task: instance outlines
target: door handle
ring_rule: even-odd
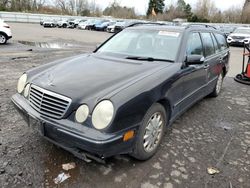
[[[208,69],[209,67],[208,63],[207,65],[206,63],[204,66],[204,69]]]

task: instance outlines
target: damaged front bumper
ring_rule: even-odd
[[[22,116],[29,126],[37,130],[45,138],[56,145],[65,149],[73,154],[77,157],[89,162],[89,159],[93,159],[99,162],[104,162],[104,159],[113,155],[131,153],[134,143],[134,138],[125,142],[123,140],[124,131],[115,134],[111,134],[103,133],[97,130],[82,125],[81,130],[74,128],[76,123],[66,119],[61,119],[57,120],[42,116],[30,106],[28,100],[19,94],[12,95],[12,101],[14,105],[18,111]]]

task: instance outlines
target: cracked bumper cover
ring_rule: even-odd
[[[52,119],[42,116],[30,106],[28,102],[24,97],[19,94],[16,94],[11,97],[13,103],[17,110],[28,124],[31,127],[38,130],[38,132],[48,140],[57,145],[67,150],[77,156],[81,152],[88,155],[97,157],[104,158],[119,154],[123,154],[131,152],[133,147],[134,138],[126,142],[123,141],[123,136],[124,132],[117,134],[112,134],[102,133],[97,130],[82,126],[82,130],[77,130],[72,127],[75,123],[69,120],[65,119],[58,120]]]

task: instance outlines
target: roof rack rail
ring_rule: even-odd
[[[135,22],[137,23],[133,23],[127,26],[127,27],[131,27],[139,25],[167,25],[164,23],[150,22]]]
[[[207,28],[209,28],[209,27],[217,30],[217,28],[213,26],[206,24],[188,24],[186,27],[186,29],[191,27],[194,26],[203,26]]]

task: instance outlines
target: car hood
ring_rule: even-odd
[[[169,66],[173,63],[161,62],[141,62],[130,60],[120,59],[107,57],[94,54],[95,55],[85,55],[76,57],[53,66],[35,75],[31,78],[30,82],[45,89],[58,93],[71,98],[77,102],[84,101],[91,98],[96,101],[100,100],[107,95],[111,93],[115,94],[119,92],[123,89],[158,71],[167,66]]]
[[[228,36],[232,37],[237,36],[238,37],[242,37],[249,38],[250,36],[250,34],[237,33],[233,33]]]

